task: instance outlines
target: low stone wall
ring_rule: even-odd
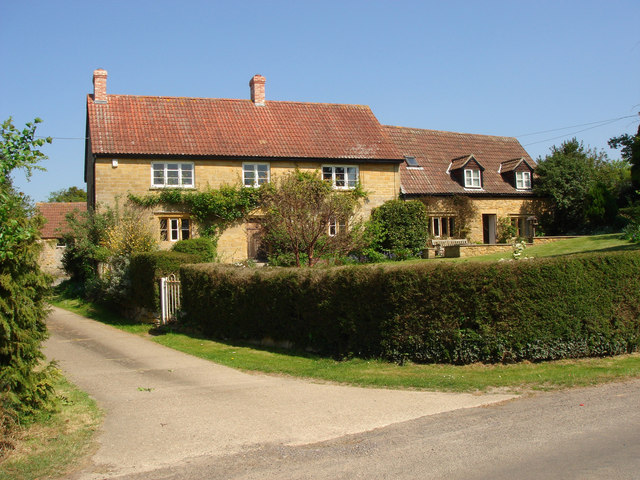
[[[536,237],[532,240],[534,245],[539,245],[567,239],[578,238],[578,236],[546,236],[544,237]]]
[[[445,258],[460,258],[480,256],[490,254],[501,252],[511,252],[514,247],[510,244],[471,244],[469,245],[461,245],[445,247]]]

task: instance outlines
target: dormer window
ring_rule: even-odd
[[[464,169],[464,182],[465,188],[481,188],[481,171],[478,169]]]
[[[527,171],[515,171],[516,187],[518,189],[531,189],[531,172]]]

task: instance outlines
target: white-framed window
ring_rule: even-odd
[[[466,188],[481,188],[481,171],[478,169],[464,169],[464,182]]]
[[[329,236],[335,236],[339,233],[346,230],[346,222],[343,220],[338,220],[334,218],[333,218],[329,220],[328,228],[328,232]]]
[[[162,241],[172,241],[185,240],[191,238],[191,223],[189,219],[185,218],[160,218],[160,237]]]
[[[337,189],[353,189],[357,187],[359,176],[359,170],[357,166],[322,166],[322,176],[323,180],[331,182],[332,186]]]
[[[270,178],[270,163],[243,163],[243,184],[247,187],[258,187],[269,182]]]
[[[152,162],[151,167],[151,183],[152,187],[161,188],[171,187],[180,188],[190,188],[194,187],[194,164],[191,162]]]
[[[531,189],[531,172],[527,171],[515,171],[516,185],[516,189]]]
[[[434,237],[449,237],[453,235],[455,230],[455,217],[451,216],[441,216],[437,217],[430,217],[430,224],[431,232]]]

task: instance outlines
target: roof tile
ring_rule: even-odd
[[[131,154],[136,155],[210,156],[360,159],[387,160],[403,160],[394,145],[368,106],[272,101],[267,101],[264,106],[256,106],[249,100],[109,95],[107,103],[97,104],[90,94],[87,100],[90,138],[92,153],[99,155]]]
[[[60,238],[63,234],[68,232],[69,230],[66,220],[66,215],[74,211],[84,212],[88,209],[86,202],[55,202],[51,203],[37,203],[36,206],[40,213],[46,221],[41,230],[41,237],[44,239]]]

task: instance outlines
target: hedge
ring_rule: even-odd
[[[158,280],[162,277],[172,274],[178,274],[180,266],[184,264],[195,263],[199,261],[198,255],[169,251],[156,251],[154,252],[140,253],[132,255],[130,264],[131,292],[132,303],[151,312],[157,312],[160,310],[159,299],[159,289]]]
[[[183,302],[182,307],[187,319],[215,338],[252,339],[270,338],[276,341],[288,341],[299,347],[334,356],[380,357],[399,362],[452,363],[534,361],[618,354],[637,350],[640,337],[640,255],[636,252],[613,252],[511,262],[451,264],[429,262],[378,266],[355,266],[324,269],[240,269],[216,265],[191,265],[181,267]]]

